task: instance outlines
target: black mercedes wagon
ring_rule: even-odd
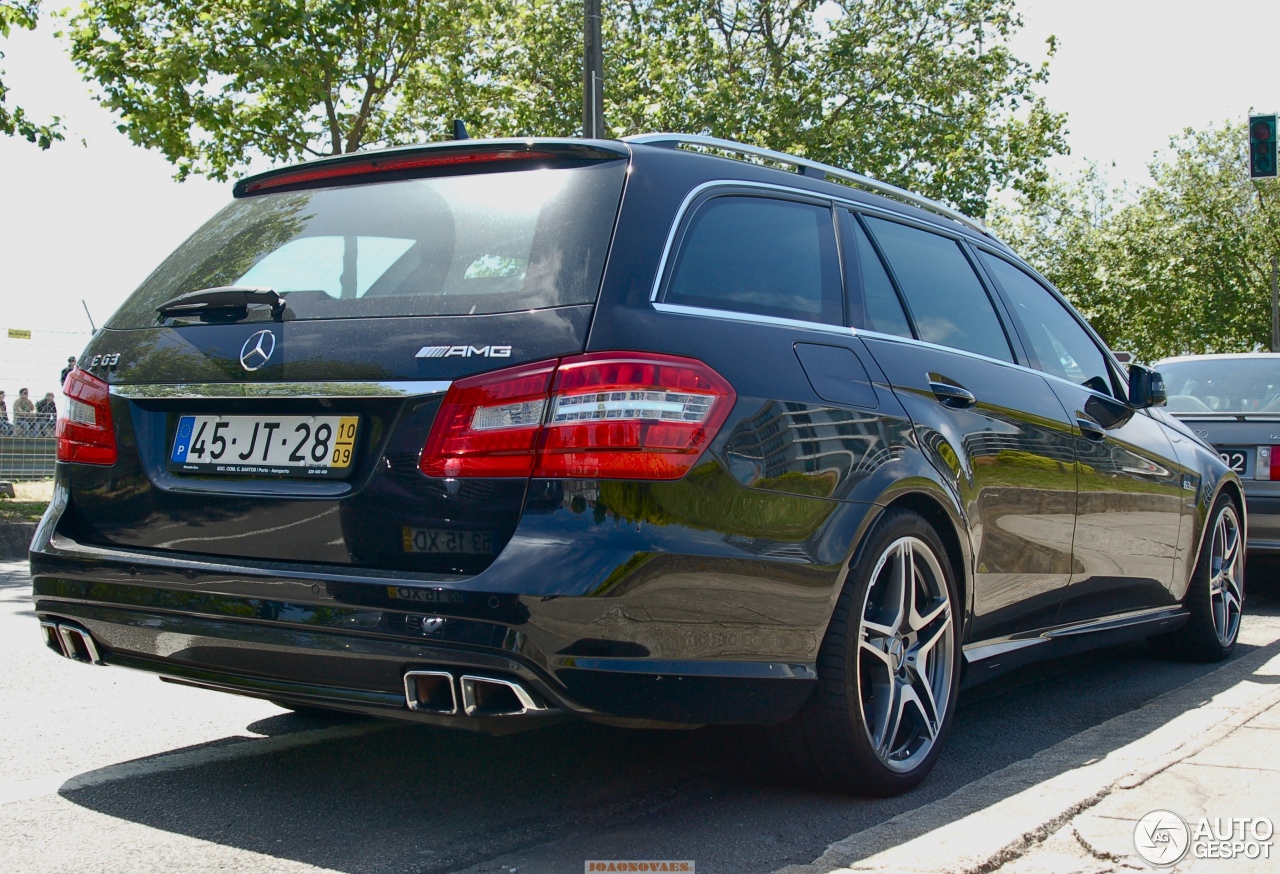
[[[614,141],[559,139],[454,142],[340,156],[242,179],[231,202],[156,269],[93,339],[66,381],[54,498],[31,547],[35,605],[48,647],[73,660],[147,670],[175,682],[268,699],[287,707],[334,709],[500,733],[572,716],[621,726],[767,725],[799,778],[849,791],[888,795],[918,784],[937,761],[962,686],[1034,659],[1147,636],[1159,650],[1205,660],[1226,658],[1235,644],[1242,612],[1245,512],[1239,480],[1207,445],[1165,412],[1158,372],[1120,364],[1061,296],[977,221],[904,190],[800,158],[706,137],[655,134]]]

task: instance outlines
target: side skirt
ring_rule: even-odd
[[[1179,605],[1145,610],[1047,629],[1026,635],[973,642],[964,646],[964,674],[962,688],[972,687],[1016,668],[1039,661],[1121,644],[1175,630],[1185,624],[1189,615],[1183,606]]]

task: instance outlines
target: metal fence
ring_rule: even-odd
[[[78,356],[90,336],[89,331],[28,329],[0,323],[0,389],[3,393],[5,413],[0,419],[0,480],[12,481],[45,479],[53,475],[56,451],[55,430],[55,414],[34,412],[22,416],[17,410],[21,388],[27,388],[32,405],[41,403],[50,392],[59,413],[65,411],[66,399],[61,392],[60,373],[70,356]]]
[[[52,437],[8,437],[0,436],[0,480],[10,481],[46,479],[53,476],[56,451],[56,440]]]

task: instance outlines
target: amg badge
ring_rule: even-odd
[[[511,356],[512,347],[508,345],[491,345],[478,347],[467,345],[455,345],[453,346],[423,346],[414,357],[421,358],[476,357],[507,358]]]

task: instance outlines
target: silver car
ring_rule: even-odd
[[[1163,375],[1168,395],[1167,411],[1184,421],[1200,438],[1215,446],[1224,462],[1241,477],[1245,493],[1248,519],[1247,548],[1251,554],[1280,554],[1280,353],[1245,353],[1241,354],[1194,355],[1172,357],[1156,362],[1156,368]]]

